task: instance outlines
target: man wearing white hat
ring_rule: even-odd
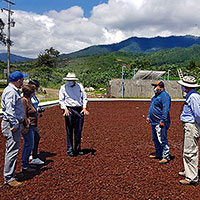
[[[182,91],[187,93],[186,98],[182,112],[180,118],[183,124],[184,138],[183,151],[183,155],[184,171],[180,172],[179,171],[179,175],[185,177],[184,181],[183,179],[178,182],[183,185],[197,185],[199,180],[198,173],[198,164],[199,160],[198,143],[200,132],[200,96],[195,90],[195,88],[200,87],[196,82],[195,78],[191,76],[184,76],[183,79],[178,81],[182,88]]]
[[[64,112],[63,116],[65,116],[65,121],[67,136],[67,152],[70,157],[73,157],[77,155],[83,155],[83,151],[81,151],[81,135],[84,119],[84,115],[88,115],[89,113],[86,108],[87,104],[87,97],[84,88],[80,83],[76,83],[77,79],[75,73],[68,73],[66,77],[63,79],[67,81],[67,83],[61,86],[59,93],[59,103]],[[73,144],[73,134],[74,136],[74,147]]]

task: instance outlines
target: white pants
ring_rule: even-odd
[[[199,158],[198,145],[198,141],[200,133],[200,129],[198,125],[195,123],[183,123],[184,138],[183,153],[183,160],[185,172],[186,180],[189,181],[198,182],[199,177],[198,176],[198,166]]]

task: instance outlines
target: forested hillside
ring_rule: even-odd
[[[86,48],[79,51],[68,54],[65,54],[61,55],[63,59],[64,58],[71,58],[85,56],[96,55],[100,55],[108,53],[120,51],[124,51],[132,53],[137,53],[154,52],[156,51],[170,49],[178,47],[185,48],[189,47],[196,44],[200,46],[200,39],[199,37],[191,36],[187,35],[189,36],[178,36],[160,37],[148,38],[132,37],[128,39],[115,44],[101,45],[97,45]]]
[[[148,53],[132,53],[125,51],[120,51],[108,53],[101,55],[84,56],[73,58],[64,58],[59,56],[59,52],[52,48],[46,50],[38,56],[37,60],[31,62],[16,64],[12,64],[11,71],[20,70],[29,74],[30,78],[38,79],[43,87],[59,88],[62,83],[63,85],[63,77],[65,77],[67,73],[71,71],[75,72],[85,87],[89,87],[91,86],[97,88],[103,87],[105,88],[108,83],[108,81],[114,78],[121,78],[122,65],[126,66],[124,71],[126,79],[131,79],[136,71],[140,69],[157,70],[163,70],[167,71],[170,70],[170,79],[178,79],[177,69],[180,67],[185,75],[195,75],[199,80],[200,64],[200,45],[194,45],[187,48],[175,48]],[[6,68],[6,63],[0,63],[0,69]]]

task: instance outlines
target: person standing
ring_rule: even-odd
[[[81,136],[84,119],[84,115],[88,115],[89,113],[86,108],[87,104],[87,97],[85,91],[83,87],[80,83],[76,83],[77,79],[75,73],[68,73],[66,77],[67,78],[63,78],[68,82],[66,84],[62,85],[59,91],[59,103],[64,112],[63,116],[65,117],[65,122],[67,137],[67,150],[68,156],[72,157],[78,155],[83,155],[84,153],[81,149]],[[74,146],[73,143],[73,134],[74,136]]]
[[[198,173],[199,151],[198,147],[198,143],[200,132],[200,94],[198,94],[194,89],[200,87],[196,82],[195,78],[191,76],[184,76],[182,80],[178,81],[182,88],[182,91],[186,93],[186,98],[180,118],[183,124],[184,139],[183,148],[183,157],[184,171],[179,172],[179,175],[185,177],[185,179],[179,181],[180,184],[185,185],[197,185],[199,180]]]
[[[32,157],[31,164],[40,165],[44,164],[44,160],[43,162],[38,156],[38,149],[40,138],[41,138],[40,135],[39,131],[37,126],[33,129],[35,130],[34,137],[34,145],[32,153]],[[31,97],[31,101],[33,105],[37,111],[37,113],[43,112],[44,110],[40,108],[39,107],[39,101],[36,95],[36,92],[35,92],[32,98]],[[30,80],[28,84],[29,85],[34,85],[36,88],[36,90],[37,92],[40,86],[40,85],[39,81],[35,80]]]
[[[19,90],[23,85],[24,78],[28,76],[27,74],[23,74],[19,71],[15,71],[10,74],[9,79],[9,84],[4,90],[2,94],[2,98],[1,102],[3,117],[1,125],[1,129],[4,136],[6,140],[5,161],[4,170],[4,183],[12,187],[16,187],[20,185],[21,185],[21,183],[15,180],[15,173],[17,157],[20,145],[20,135],[21,125],[24,121],[24,109],[21,98]]]
[[[32,172],[36,170],[34,169],[32,169],[29,164],[29,158],[33,149],[34,145],[34,138],[35,130],[37,127],[37,120],[38,122],[37,111],[35,107],[34,107],[31,101],[31,99],[33,96],[35,92],[35,86],[33,85],[25,85],[24,87],[23,85],[22,92],[23,93],[22,102],[24,107],[24,111],[25,125],[22,129],[22,135],[24,140],[24,144],[22,152],[22,172]]]
[[[152,139],[154,143],[155,147],[155,153],[150,154],[148,158],[156,159],[160,159],[159,163],[161,164],[165,164],[169,162],[170,160],[170,154],[168,141],[167,136],[167,130],[169,129],[170,125],[170,112],[171,98],[169,94],[165,91],[163,81],[158,81],[154,84],[151,85],[154,86],[154,91],[155,95],[151,100],[151,101],[147,117],[147,123],[151,124],[151,129]]]

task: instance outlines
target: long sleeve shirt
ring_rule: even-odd
[[[81,84],[77,83],[76,82],[75,86],[71,87],[66,84],[61,86],[60,90],[59,91],[59,103],[61,107],[61,109],[65,109],[67,106],[72,107],[80,107],[86,108],[88,100],[87,101],[87,96],[83,86]]]
[[[147,118],[149,118],[149,120],[150,124],[154,125],[158,125],[161,121],[161,123],[165,123],[165,124],[169,129],[170,123],[170,114],[169,114],[171,103],[171,98],[169,94],[164,90],[162,92],[157,95],[154,96],[151,100],[151,101]]]
[[[200,124],[200,96],[193,88],[186,96],[186,100],[184,104],[183,110],[180,117],[180,120],[183,122],[195,123],[196,122],[199,126]]]
[[[19,126],[20,121],[23,121],[24,119],[24,109],[19,91],[19,89],[12,84],[10,82],[9,84],[4,90],[2,94],[2,99],[1,103],[3,116],[3,120],[6,120],[10,122],[12,128],[18,128]]]

